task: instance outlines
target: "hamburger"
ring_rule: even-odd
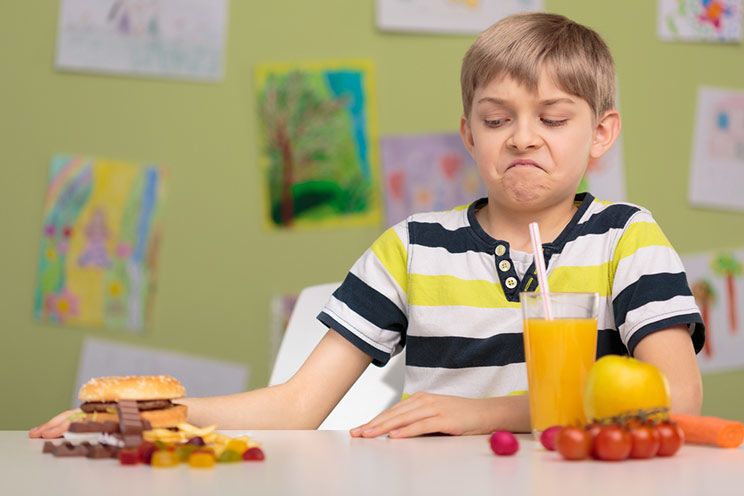
[[[117,403],[121,400],[132,400],[136,401],[142,420],[148,422],[151,428],[162,428],[175,427],[179,424],[185,422],[187,417],[187,407],[172,401],[185,396],[185,389],[181,383],[172,376],[159,375],[157,376],[116,376],[93,378],[81,387],[78,396],[81,403],[80,408],[85,416],[83,420],[87,422],[119,422]]]

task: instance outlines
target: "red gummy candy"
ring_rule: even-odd
[[[244,452],[242,456],[244,461],[263,461],[265,458],[264,452],[260,448],[256,447],[251,447]]]
[[[186,444],[190,445],[201,446],[205,446],[205,442],[202,437],[198,436],[189,439]]]
[[[118,458],[121,465],[135,465],[139,463],[140,459],[137,449],[121,449],[118,454]]]
[[[151,464],[152,454],[157,450],[157,446],[152,443],[147,441],[143,441],[137,449],[139,460],[143,463],[147,464]]]

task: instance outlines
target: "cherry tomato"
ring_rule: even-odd
[[[660,437],[658,431],[652,426],[638,424],[630,428],[630,434],[632,441],[632,448],[630,454],[630,458],[639,459],[653,458],[659,450],[660,444]]]
[[[594,450],[595,445],[594,441],[596,437],[602,429],[602,424],[594,422],[586,426],[586,429],[590,436],[592,449],[591,447],[591,453],[590,453],[593,458],[596,458],[596,454]]]
[[[589,433],[584,429],[576,427],[563,427],[556,437],[555,444],[557,450],[566,460],[581,460],[585,459],[590,455],[591,447],[591,439]]]
[[[660,438],[660,446],[656,456],[666,457],[674,455],[679,449],[684,442],[684,434],[680,427],[676,424],[671,422],[663,422],[655,426]]]
[[[595,438],[593,445],[593,456],[600,460],[609,461],[618,461],[626,459],[630,455],[632,447],[632,441],[630,433],[626,430],[616,425],[610,425],[608,426],[603,426]]]

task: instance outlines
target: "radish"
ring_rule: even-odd
[[[548,428],[541,433],[540,437],[540,441],[544,448],[549,451],[555,451],[556,448],[555,443],[558,434],[563,427],[557,425]]]
[[[491,449],[496,455],[505,456],[509,456],[515,454],[519,448],[519,443],[516,437],[511,432],[505,431],[496,431],[491,434],[489,441]]]

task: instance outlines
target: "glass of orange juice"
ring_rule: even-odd
[[[599,298],[598,293],[548,293],[552,320],[546,318],[543,294],[534,292],[522,292],[520,296],[523,319],[525,357],[528,376],[529,399],[532,431],[538,437],[542,431],[554,425],[582,425],[587,422],[583,410],[583,393],[587,375],[596,358],[597,336],[597,314]]]

